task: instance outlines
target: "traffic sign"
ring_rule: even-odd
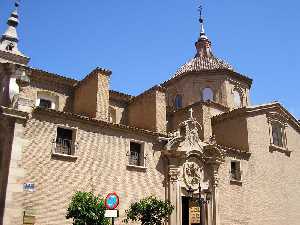
[[[117,218],[118,216],[118,210],[105,210],[105,217],[108,218]]]
[[[110,193],[106,196],[105,200],[105,204],[106,208],[111,210],[116,209],[116,208],[119,204],[119,199],[118,195],[114,192],[115,193]]]

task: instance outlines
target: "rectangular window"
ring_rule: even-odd
[[[39,102],[39,107],[49,109],[51,109],[52,102],[49,100],[44,99],[40,99]]]
[[[277,123],[273,123],[272,126],[272,132],[273,144],[280,147],[284,147],[284,142],[283,137],[284,137],[283,133],[283,129],[281,125]]]
[[[56,145],[55,152],[61,154],[69,155],[73,155],[74,151],[73,152],[74,147],[73,146],[74,142],[73,138],[74,134],[75,131],[71,129],[67,129],[58,127],[57,130]]]
[[[130,142],[130,150],[129,161],[129,165],[140,166],[145,166],[143,165],[143,161],[142,154],[143,154],[142,149],[142,144],[134,142]]]
[[[231,180],[236,181],[241,181],[241,170],[240,161],[231,161],[231,168],[230,172],[231,176]]]

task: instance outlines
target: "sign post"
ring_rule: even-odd
[[[112,218],[112,225],[114,225],[114,218],[118,217],[118,210],[116,210],[116,209],[119,204],[119,199],[118,195],[114,192],[115,193],[110,193],[106,196],[105,201],[105,205],[107,209],[105,212],[105,217],[110,218]]]

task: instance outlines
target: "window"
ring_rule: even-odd
[[[272,144],[276,146],[283,147],[281,148],[285,147],[284,144],[284,138],[283,131],[284,127],[279,123],[273,122],[272,125]]]
[[[71,129],[67,129],[59,127],[57,129],[57,134],[55,144],[55,153],[67,155],[73,155],[74,153],[74,144],[75,130]]]
[[[43,108],[52,109],[58,110],[58,105],[59,97],[54,93],[46,91],[38,91],[37,93],[36,106]]]
[[[240,161],[231,161],[231,166],[230,173],[232,182],[233,181],[241,181],[241,177],[242,173],[241,170],[241,166]]]
[[[144,153],[144,144],[142,143],[134,142],[130,142],[130,146],[129,161],[129,165],[132,166],[136,166],[143,167],[145,166]]]
[[[49,100],[44,99],[40,99],[39,103],[39,107],[44,108],[51,108],[52,102]]]
[[[270,142],[269,150],[271,153],[275,151],[283,153],[289,157],[292,151],[288,149],[287,145],[287,141],[286,128],[288,126],[286,117],[283,115],[277,112],[269,112],[265,115],[267,116],[269,126]]]
[[[14,44],[13,43],[9,43],[6,47],[7,52],[8,51],[12,51],[14,47]]]
[[[175,100],[175,108],[178,109],[182,108],[182,96],[180,95],[176,95]]]
[[[242,105],[241,95],[238,91],[234,90],[233,93],[233,98],[235,107],[241,107]]]
[[[213,101],[214,94],[211,88],[207,87],[208,88],[204,88],[202,91],[202,100],[205,101]]]

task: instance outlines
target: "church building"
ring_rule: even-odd
[[[169,79],[135,96],[109,89],[112,71],[98,67],[79,80],[28,66],[30,58],[20,50],[17,28],[19,21],[18,3],[7,21],[7,28],[0,40],[0,221],[0,225],[71,225],[72,221],[64,218],[71,199],[76,191],[90,191],[103,196],[115,191],[120,197],[119,216],[115,221],[116,225],[123,224],[126,209],[134,202],[151,195],[170,201],[175,208],[168,221],[168,225],[300,225],[300,122],[278,102],[255,105],[251,104],[250,95],[252,79],[235,70],[230,64],[216,57],[212,49],[212,44],[204,30],[204,18],[200,16],[200,35],[195,44],[195,56],[176,71]]]

